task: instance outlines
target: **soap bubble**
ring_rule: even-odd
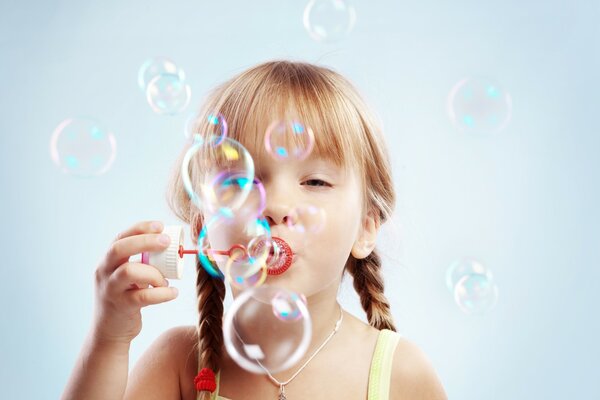
[[[479,261],[467,257],[463,257],[450,264],[446,271],[446,285],[449,291],[453,291],[457,283],[464,275],[471,274],[477,274],[486,275],[489,280],[493,280],[492,272],[488,269]]]
[[[200,117],[194,113],[189,116],[186,122],[185,135],[186,138],[198,138],[198,136],[204,140],[210,137],[211,144],[215,146],[221,143],[228,133],[228,128],[227,121],[220,112],[213,112],[205,116]],[[205,124],[201,124],[201,122],[205,122]]]
[[[324,228],[326,216],[325,211],[321,208],[308,204],[304,204],[293,208],[288,215],[287,224],[290,229],[295,230],[301,233],[318,233]]]
[[[453,124],[461,131],[469,133],[494,133],[503,129],[508,123],[510,119],[512,110],[512,101],[510,95],[497,83],[487,78],[476,77],[463,79],[456,84],[452,89],[448,97],[448,114]]]
[[[213,212],[220,212],[226,214],[230,214],[238,210],[246,201],[252,189],[256,189],[254,182],[254,165],[253,160],[248,151],[238,142],[226,136],[218,145],[214,145],[216,139],[210,138],[205,141],[201,136],[197,136],[195,140],[186,153],[183,160],[181,173],[184,186],[191,200],[198,208]]]
[[[464,313],[471,314],[482,314],[491,310],[497,304],[498,296],[498,286],[484,274],[467,274],[459,280],[455,287],[454,294],[455,302]]]
[[[50,151],[52,159],[65,173],[80,177],[90,177],[104,174],[111,167],[116,155],[116,141],[114,135],[100,122],[90,118],[68,118],[63,121],[55,128],[50,141]]]
[[[266,151],[276,160],[282,161],[289,160],[302,160],[308,157],[312,150],[314,145],[314,135],[311,127],[306,127],[300,122],[293,120],[275,120],[270,124],[265,133],[265,139],[264,137]]]
[[[314,40],[324,42],[333,42],[345,38],[352,30],[356,21],[356,12],[354,7],[349,1],[343,0],[310,0],[305,9],[303,20],[305,29]]]
[[[224,317],[223,335],[226,349],[233,360],[241,367],[251,372],[261,374],[274,373],[288,369],[296,364],[306,352],[312,335],[312,328],[311,319],[307,308],[300,295],[288,290],[268,285],[264,285],[241,292],[237,297]]]
[[[145,93],[149,82],[157,76],[163,74],[176,75],[180,82],[185,82],[185,72],[180,68],[171,60],[165,57],[160,56],[149,59],[142,64],[138,71],[138,84],[141,90]]]
[[[271,231],[268,223],[264,218],[260,218],[248,216],[242,217],[234,214],[230,215],[216,214],[208,217],[198,238],[198,248],[203,250],[198,253],[200,262],[212,276],[226,277],[232,285],[239,288],[245,288],[259,285],[263,283],[266,276],[266,260],[270,252]],[[260,247],[256,246],[256,242],[263,242],[270,245]],[[224,275],[221,271],[225,271]]]
[[[260,260],[249,258],[247,252],[239,248],[235,251],[232,251],[227,260],[225,267],[225,277],[231,285],[239,289],[246,289],[262,285],[266,279],[267,273],[267,268],[264,259]]]
[[[191,87],[176,74],[159,74],[150,80],[146,89],[146,95],[147,101],[153,111],[159,114],[174,115],[183,112],[189,104],[191,99]]]
[[[469,314],[481,314],[490,310],[494,307],[497,302],[498,296],[498,288],[494,281],[492,272],[481,263],[475,260],[464,257],[450,264],[446,272],[446,286],[454,296],[454,300],[462,311]]]
[[[273,298],[271,301],[273,312],[275,317],[285,322],[296,321],[303,317],[302,311],[298,305],[300,300],[306,303],[306,300],[296,293],[287,291],[279,291]]]

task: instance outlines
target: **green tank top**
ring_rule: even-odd
[[[391,377],[393,356],[401,335],[390,330],[385,329],[380,331],[372,359],[370,368],[368,384],[368,395],[367,400],[389,400],[390,381]],[[216,391],[212,393],[211,400],[233,400],[219,395],[219,384],[220,372],[216,374],[216,380],[217,386]],[[199,393],[197,397],[199,399]]]

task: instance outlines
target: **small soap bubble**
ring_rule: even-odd
[[[512,110],[512,103],[511,96],[499,84],[488,78],[475,77],[461,80],[453,87],[448,97],[448,114],[454,126],[462,132],[473,133],[495,133],[503,130],[510,121]]]
[[[492,272],[480,262],[466,257],[457,260],[450,265],[446,272],[446,286],[453,295],[456,303],[462,311],[468,314],[482,314],[492,309],[496,304],[498,297],[498,288],[494,281]]]
[[[474,273],[463,276],[457,283],[454,290],[454,298],[456,303],[462,311],[468,314],[475,314],[479,315],[488,312],[496,306],[498,299],[498,287],[487,275]]]
[[[486,275],[491,282],[493,278],[492,272],[480,262],[471,258],[465,257],[461,257],[450,264],[446,270],[446,285],[449,291],[453,292],[456,285],[462,277],[468,274],[477,274]]]
[[[346,37],[353,30],[356,20],[356,12],[354,7],[348,0],[311,0],[305,8],[303,20],[305,29],[314,40],[321,42],[333,42],[338,41]]]
[[[191,113],[186,122],[185,135],[186,138],[199,137],[203,138],[203,140],[207,140],[214,146],[220,145],[226,136],[227,138],[228,130],[228,126],[226,120],[221,113],[215,112],[209,114],[206,116],[199,116]]]
[[[296,364],[306,352],[312,335],[312,328],[311,319],[307,308],[300,295],[288,290],[268,285],[264,285],[245,290],[236,297],[224,318],[223,334],[226,349],[233,360],[241,367],[251,372],[261,374],[274,373],[288,369]]]
[[[289,213],[286,223],[290,229],[295,230],[301,233],[319,233],[325,225],[326,216],[325,212],[322,208],[308,204],[304,204],[293,208]]]
[[[171,60],[165,57],[159,56],[146,60],[141,66],[138,71],[138,85],[143,92],[146,93],[147,86],[152,79],[159,75],[163,74],[176,75],[181,82],[185,81],[185,72],[180,68]]]
[[[50,152],[52,160],[67,174],[80,177],[91,177],[101,175],[108,171],[113,163],[116,155],[116,141],[113,133],[100,122],[90,118],[68,118],[63,121],[55,128],[50,141]]]
[[[269,126],[266,131],[264,140],[267,153],[271,155],[274,159],[279,161],[296,160],[302,160],[308,157],[314,146],[314,135],[312,129],[298,121],[290,120],[275,120]]]
[[[275,317],[283,321],[295,321],[302,318],[303,313],[298,305],[301,300],[305,304],[305,299],[302,299],[297,293],[286,291],[280,291],[272,298],[272,307]]]
[[[147,102],[155,113],[163,115],[175,115],[184,111],[190,103],[191,97],[191,88],[185,81],[181,80],[179,76],[175,74],[159,74],[152,79],[148,84],[146,90],[146,94]]]

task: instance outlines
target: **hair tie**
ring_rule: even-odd
[[[216,384],[215,375],[212,369],[208,368],[202,368],[194,379],[194,383],[197,391],[207,391],[214,392],[216,389]]]

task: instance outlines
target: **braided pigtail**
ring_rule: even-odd
[[[206,368],[210,369],[215,374],[220,370],[222,357],[224,348],[223,343],[223,335],[222,324],[224,307],[223,303],[225,295],[225,284],[222,278],[211,276],[201,264],[199,259],[196,257],[196,266],[197,276],[196,287],[198,300],[199,320],[197,332],[198,339],[197,344],[199,370]],[[210,400],[213,389],[200,389],[198,392],[197,400]],[[203,387],[197,384],[196,388]],[[200,224],[194,224],[196,227]]]
[[[379,330],[383,329],[396,330],[390,309],[390,305],[384,294],[384,285],[383,278],[381,274],[381,259],[375,250],[370,255],[363,259],[353,259],[348,263],[347,270],[353,277],[353,285],[360,298],[360,302],[367,315],[369,324]]]

